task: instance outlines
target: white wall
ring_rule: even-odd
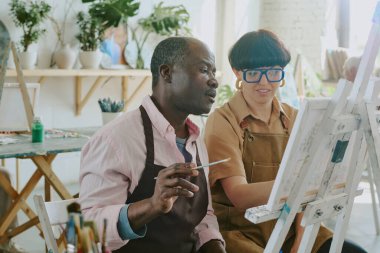
[[[120,78],[115,78],[99,89],[95,93],[84,108],[80,116],[75,116],[74,78],[47,78],[41,86],[39,108],[38,114],[42,115],[44,124],[46,128],[65,128],[95,126],[101,126],[101,116],[97,101],[98,97],[105,97],[120,98],[121,95]],[[216,12],[214,12],[216,1],[212,0],[205,1],[199,0],[194,1],[165,1],[166,5],[183,3],[189,12],[191,17],[190,26],[193,32],[194,36],[204,41],[214,50],[217,43],[215,37],[215,24]],[[59,154],[53,164],[55,172],[64,183],[78,182],[80,153]],[[54,49],[56,42],[56,37],[52,29],[50,22],[46,21],[45,26],[48,31],[40,40],[38,44],[32,46],[31,50],[37,50],[41,61],[43,54],[50,54]],[[80,10],[85,9],[80,0],[75,2],[73,7],[74,11],[69,17],[66,32],[66,43],[70,43],[74,47],[78,49],[79,47],[78,43],[74,37],[78,30],[75,24],[75,14]],[[0,19],[4,22],[8,29],[13,40],[18,41],[21,34],[21,29],[17,29],[14,25],[9,14],[9,0],[0,1]],[[20,160],[20,182],[22,186],[34,171],[35,167],[28,159],[24,160]],[[139,15],[130,19],[129,22],[133,26],[138,18],[145,17],[151,12],[153,5],[158,3],[158,0],[145,0],[141,2]],[[58,1],[51,0],[46,1],[53,6],[53,16],[59,20],[63,20],[65,5],[63,1]],[[146,60],[148,65],[151,55],[152,49],[161,38],[152,35],[145,49]],[[138,107],[143,97],[151,92],[150,83],[132,103],[128,110]],[[15,182],[15,159],[6,159],[6,165],[12,175],[13,182]],[[94,80],[89,78],[85,81],[83,95],[89,89],[90,85]],[[138,79],[130,82],[128,94],[132,93]],[[37,81],[37,78],[28,78],[27,81]],[[14,81],[16,80],[8,77],[7,81]]]
[[[215,52],[217,68],[223,72],[223,77],[220,84],[233,84],[234,79],[228,63],[227,54],[232,44],[242,35],[246,32],[261,28],[268,28],[278,34],[292,51],[301,50],[311,61],[314,67],[319,66],[320,48],[320,37],[323,32],[323,27],[325,0],[312,1],[294,0],[168,0],[164,3],[168,5],[183,4],[190,13],[190,26],[194,36],[204,41]],[[44,123],[47,128],[62,128],[96,126],[101,126],[101,115],[97,103],[99,97],[121,98],[120,79],[116,78],[97,90],[83,110],[80,116],[75,116],[74,83],[74,78],[49,78],[42,84],[39,105],[39,113],[43,118]],[[53,164],[56,173],[64,183],[78,182],[80,153],[59,154]],[[39,56],[51,53],[54,49],[56,42],[56,37],[48,20],[45,25],[48,31],[33,48],[39,52]],[[75,10],[73,14],[69,15],[65,41],[75,47],[79,48],[74,36],[78,31],[74,17],[77,11],[85,8],[80,1],[76,0],[73,9]],[[9,0],[2,0],[0,4],[0,18],[10,31],[12,39],[18,41],[21,33],[20,29],[16,29],[9,15]],[[129,25],[135,25],[137,18],[148,16],[154,6],[160,0],[143,0],[141,4],[138,16],[129,19]],[[28,160],[21,160],[21,184],[24,184],[27,179],[33,173],[34,167]],[[53,15],[57,19],[62,21],[65,7],[64,1],[47,0],[53,7]],[[147,67],[153,48],[161,38],[152,35],[144,52]],[[128,109],[134,109],[140,104],[141,98],[150,92],[150,85],[148,85]],[[7,159],[7,164],[15,179],[14,170],[14,159]],[[92,78],[85,81],[83,95],[88,90]],[[137,83],[132,81],[129,90],[129,95]],[[30,81],[38,81],[31,77]]]
[[[268,29],[274,32],[282,39],[283,39],[287,47],[291,50],[292,56],[295,59],[297,51],[304,55],[308,60],[316,72],[320,72],[321,66],[321,54],[322,50],[321,45],[321,36],[323,36],[325,32],[326,11],[327,7],[327,0],[315,0],[311,1],[299,0],[263,0],[260,15],[260,27]]]

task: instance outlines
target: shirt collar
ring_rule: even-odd
[[[142,105],[146,111],[152,123],[152,126],[157,129],[160,135],[164,137],[171,134],[175,135],[175,131],[174,129],[169,122],[162,114],[158,109],[152,100],[150,96],[145,96],[142,102]],[[197,125],[188,118],[187,117],[185,124],[187,125],[189,133],[189,141],[195,140],[199,137],[200,131]]]
[[[249,116],[251,116],[256,119],[258,118],[256,115],[251,112],[246,101],[243,96],[242,91],[238,90],[228,103],[230,105],[231,109],[236,116],[239,123],[240,124],[245,119]],[[275,115],[273,116],[280,118],[281,115],[286,118],[287,121],[291,120],[285,112],[281,104],[277,98],[278,97],[274,97],[272,103],[273,107],[273,111],[271,112]]]

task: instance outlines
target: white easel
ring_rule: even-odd
[[[380,161],[379,157],[380,151],[380,136],[379,132],[380,114],[379,108],[380,104],[380,100],[378,95],[380,92],[380,80],[374,83],[373,91],[374,90],[373,94],[366,94],[366,97],[371,98],[366,101],[366,110],[368,114],[369,124],[372,132],[366,134],[366,140],[369,145],[368,156],[366,161],[367,165],[368,177],[371,192],[372,204],[376,233],[378,235],[380,235],[380,229],[379,220],[377,212],[376,197],[375,189],[374,185],[376,186],[376,190],[379,201],[380,199]]]
[[[1,102],[1,98],[2,94],[5,75],[10,48],[10,38],[9,33],[7,29],[4,24],[0,21],[0,104]]]
[[[20,89],[23,101],[23,104],[28,122],[29,130],[31,130],[32,123],[34,117],[33,106],[29,97],[25,81],[21,66],[19,61],[17,51],[14,42],[9,42],[9,46],[5,49],[5,54],[9,54],[10,48],[13,55],[13,57],[16,69],[17,75],[17,80],[19,84]],[[3,63],[4,71],[3,69],[1,70],[2,74],[2,79],[0,83],[1,87],[0,91],[3,89],[5,72],[6,65],[6,61],[9,57],[4,55],[4,59]],[[1,97],[0,98],[0,103],[1,101]],[[1,92],[0,92],[0,96],[1,96]]]
[[[19,60],[16,48],[14,44],[10,39],[9,33],[4,24],[0,20],[0,68],[0,104],[1,102],[1,98],[4,85],[5,73],[6,73],[7,63],[9,57],[10,51],[12,52],[17,74],[17,78],[19,85],[23,101],[23,105],[25,110],[27,121],[30,132],[32,128],[32,124],[34,116],[33,106],[30,100],[21,66]],[[19,189],[19,161],[16,157],[16,188]],[[1,166],[5,166],[5,161],[6,160],[2,159]]]
[[[29,97],[24,77],[21,66],[19,61],[17,51],[13,41],[12,43],[11,41],[10,45],[13,55],[14,62],[16,67],[17,77],[23,100],[24,103],[23,103],[29,127],[30,132],[32,128],[32,124],[34,116],[33,107]]]
[[[336,92],[326,106],[319,100],[315,105],[324,107],[323,116],[314,132],[308,134],[306,139],[301,140],[301,132],[293,134],[295,130],[302,132],[301,121],[307,119],[308,108],[313,107],[313,102],[307,102],[300,111],[287,147],[267,206],[248,209],[246,213],[246,218],[254,223],[258,223],[277,218],[277,222],[264,252],[269,253],[278,253],[293,222],[298,212],[305,211],[302,221],[305,231],[298,252],[310,252],[314,243],[322,221],[337,215],[337,221],[334,232],[330,253],[337,253],[341,251],[354,199],[357,194],[357,188],[365,165],[367,149],[370,162],[376,179],[380,179],[380,169],[379,165],[380,157],[379,148],[380,138],[376,123],[374,99],[379,95],[380,80],[369,80],[380,45],[380,4],[378,2],[373,19],[373,26],[353,86],[345,80],[340,80]],[[347,176],[341,190],[335,188],[333,174],[343,159],[348,160]],[[288,192],[284,190],[286,186],[286,173],[294,171],[297,166],[301,168],[293,185]],[[310,197],[309,188],[315,174],[322,167],[319,187],[314,195]],[[305,153],[302,159],[296,161],[297,153],[302,145]],[[375,180],[378,193],[380,193],[380,180]],[[286,202],[284,204],[284,194],[287,194]],[[346,151],[348,144],[353,145]]]

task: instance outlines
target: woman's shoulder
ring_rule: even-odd
[[[208,121],[213,121],[217,123],[226,122],[226,121],[231,122],[234,118],[235,120],[235,116],[228,102],[217,108],[212,112],[209,114]]]

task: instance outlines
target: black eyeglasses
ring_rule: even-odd
[[[243,70],[243,80],[248,83],[259,83],[261,80],[264,73],[268,82],[278,82],[282,80],[283,80],[285,73],[283,69],[281,68],[272,68],[270,69],[261,69]]]

